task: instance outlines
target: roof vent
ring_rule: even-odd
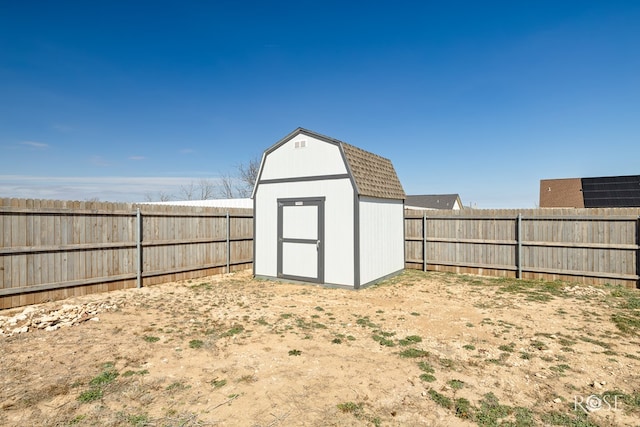
[[[299,148],[305,148],[306,146],[306,141],[304,140],[300,140],[302,141],[295,141],[294,146],[296,149]]]

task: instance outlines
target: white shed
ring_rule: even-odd
[[[254,213],[254,276],[299,281],[356,288],[369,285],[398,273],[404,269],[404,191],[391,162],[387,159],[332,138],[299,127],[264,152],[253,193]]]

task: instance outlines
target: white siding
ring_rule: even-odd
[[[256,209],[255,216],[256,235],[255,274],[259,276],[277,277],[277,199],[281,198],[310,197],[326,197],[325,201],[324,276],[324,283],[331,284],[353,286],[354,282],[354,192],[350,179],[346,179],[260,184],[255,195]],[[271,155],[264,164],[268,166]]]
[[[359,208],[360,221],[359,225],[360,235],[360,277],[362,285],[404,269],[404,213],[402,200],[389,200],[361,197]]]
[[[339,174],[348,173],[338,146],[333,144],[318,140],[303,134],[299,134],[272,152],[268,154],[263,164],[263,169],[260,179],[265,180]],[[301,146],[304,141],[304,147]]]

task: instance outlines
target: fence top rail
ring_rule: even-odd
[[[614,216],[604,215],[600,216],[594,215],[583,216],[577,215],[568,215],[566,216],[558,215],[556,216],[520,216],[521,220],[526,221],[612,221],[636,221],[640,220],[640,216],[618,215]],[[405,214],[404,219],[416,219],[416,220],[425,218],[429,220],[483,220],[487,221],[500,220],[510,220],[512,221],[518,219],[518,215],[510,216],[494,216],[460,215],[443,216],[437,215],[433,216],[425,215]]]
[[[109,210],[82,209],[64,208],[24,208],[0,207],[0,215],[24,214],[31,215],[52,215],[67,216],[71,215],[78,216],[136,216],[137,211]],[[157,217],[200,217],[223,218],[227,216],[231,218],[253,218],[253,214],[245,213],[210,213],[202,212],[198,213],[178,212],[157,212],[141,210],[141,215],[148,217],[152,216]]]

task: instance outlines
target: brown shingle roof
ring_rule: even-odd
[[[339,142],[341,146],[357,187],[359,194],[365,196],[389,199],[405,199],[405,193],[394,168],[390,160],[343,142]]]

